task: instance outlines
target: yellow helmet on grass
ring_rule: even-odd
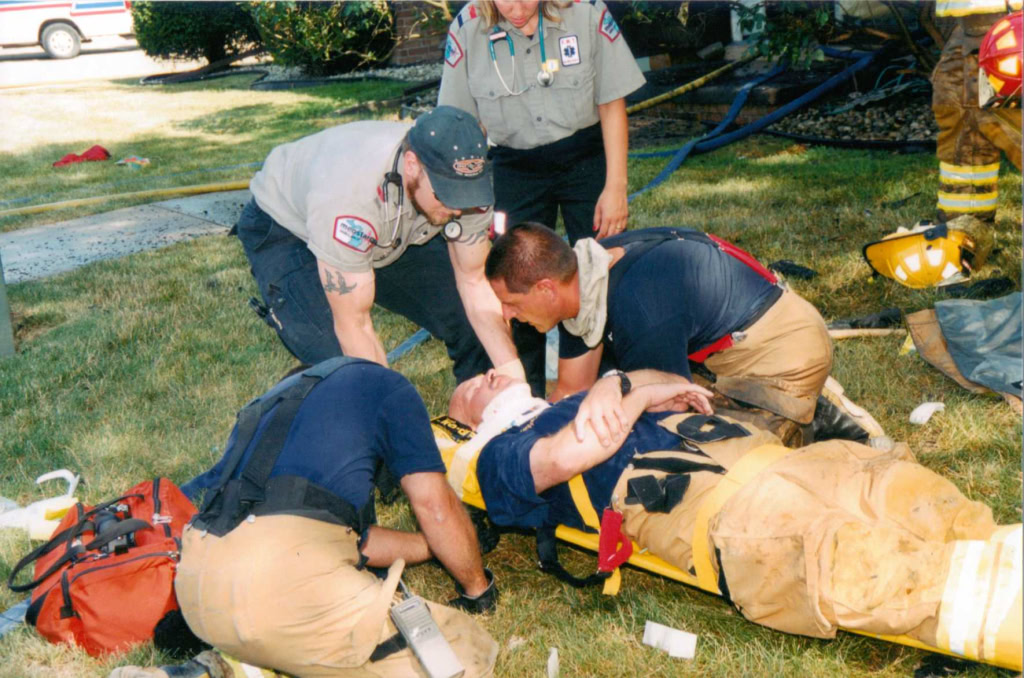
[[[917,289],[963,282],[970,274],[973,264],[975,245],[974,239],[964,231],[948,228],[946,224],[935,224],[924,220],[911,229],[902,228],[878,241],[866,244],[863,248],[863,256],[876,275],[880,274],[906,286]]]

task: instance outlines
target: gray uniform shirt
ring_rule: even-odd
[[[643,85],[645,80],[614,19],[600,0],[582,0],[559,10],[560,21],[543,20],[545,59],[559,62],[550,87],[542,87],[537,80],[541,59],[538,36],[528,37],[503,19],[496,28],[506,31],[514,46],[514,65],[507,40],[503,38],[493,41],[495,60],[491,59],[489,47],[491,31],[487,29],[474,3],[466,5],[451,25],[445,50],[445,64],[438,102],[472,112],[485,127],[492,144],[519,149],[528,149],[551,143],[599,122],[598,106],[626,96]],[[505,84],[499,78],[494,66],[499,69]]]
[[[406,123],[379,121],[361,121],[333,127],[273,149],[249,186],[258,205],[277,222],[305,242],[316,257],[343,272],[365,272],[392,264],[410,245],[422,245],[442,230],[416,211],[408,194],[396,227],[398,186],[389,183],[386,206],[384,196],[384,174],[392,169],[395,156],[410,126]],[[460,217],[464,238],[488,229],[492,221],[492,209],[470,211]],[[393,242],[391,247],[376,246],[373,241],[386,245]]]

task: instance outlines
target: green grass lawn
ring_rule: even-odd
[[[18,130],[0,137],[0,210],[102,195],[249,179],[263,160],[272,147],[355,117],[340,118],[333,113],[362,101],[397,97],[409,83],[379,80],[341,83],[292,91],[256,91],[247,86],[259,76],[241,75],[195,83],[161,86],[140,86],[134,80],[84,84],[71,87],[4,91],[2,96],[6,130]],[[0,231],[63,220],[143,202],[137,199],[117,199],[95,206],[56,210],[44,214],[0,216]],[[79,163],[57,169],[50,165],[68,153],[80,153],[96,143],[108,149],[112,156],[108,161]],[[138,171],[114,164],[118,159],[132,155],[149,158],[151,165]]]
[[[0,493],[24,503],[41,498],[32,481],[43,472],[66,466],[83,475],[82,500],[97,502],[157,473],[182,483],[218,459],[237,410],[294,365],[294,360],[244,302],[256,292],[240,245],[233,238],[209,237],[9,287],[19,354],[0,363]],[[830,319],[898,307],[907,312],[929,307],[944,294],[903,288],[887,280],[872,280],[860,254],[862,244],[933,213],[937,175],[934,157],[796,147],[788,142],[761,137],[689,160],[669,181],[632,205],[632,226],[685,225],[706,229],[732,240],[767,262],[787,258],[820,271],[818,279],[791,283]],[[846,633],[829,642],[784,635],[752,624],[718,598],[641,571],[628,569],[618,598],[571,589],[537,571],[532,537],[509,533],[485,561],[498,575],[502,596],[498,610],[483,621],[501,646],[497,676],[541,676],[550,646],[559,648],[563,676],[882,676],[910,676],[924,653]],[[19,133],[0,141],[0,200],[56,191],[62,199],[112,191],[110,181],[144,179],[160,186],[245,178],[252,170],[171,177],[181,171],[259,161],[273,145],[342,121],[330,113],[358,100],[391,97],[402,86],[385,83],[347,84],[294,92],[251,92],[236,79],[152,89],[121,82],[104,86],[105,103],[83,101],[91,90],[66,88],[4,93],[5,110],[13,112]],[[951,478],[969,497],[990,503],[1001,523],[1021,520],[1021,420],[998,397],[971,395],[912,354],[899,356],[901,337],[846,340],[837,344],[835,374],[855,401],[869,409],[895,439],[908,441],[922,462]],[[162,661],[148,646],[103,662],[79,651],[50,645],[23,627],[0,641],[0,677],[103,676],[116,665]],[[1019,288],[1021,263],[1021,176],[1004,169],[996,234],[999,251],[979,277],[1010,276]],[[433,415],[443,413],[454,382],[442,344],[433,339],[393,365],[416,384]],[[698,633],[697,658],[677,661],[640,643],[647,619]],[[48,164],[68,151],[80,152],[95,142],[105,144],[117,156],[133,153],[150,157],[154,165],[137,173],[96,162],[56,172]],[[414,591],[444,601],[454,590],[442,569],[429,565],[410,569],[407,579]],[[16,531],[0,532],[0,576],[6,576],[31,543]],[[405,320],[380,310],[374,320],[388,350],[416,329]],[[926,400],[942,400],[947,407],[922,428],[908,424],[909,411]],[[629,185],[635,190],[658,172],[663,160],[632,161]],[[0,219],[0,230],[55,222],[80,212]],[[593,570],[594,556],[563,547],[563,562],[577,574]],[[412,527],[411,514],[402,502],[381,512],[384,524]],[[77,102],[79,126],[71,128],[64,105]],[[916,193],[920,195],[894,211],[881,204]],[[991,667],[971,666],[968,676],[999,676]],[[2,590],[0,608],[16,603],[21,596]]]

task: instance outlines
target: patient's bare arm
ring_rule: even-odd
[[[530,459],[531,471],[537,492],[541,492],[601,463],[611,457],[619,448],[635,422],[645,410],[657,408],[679,408],[681,403],[710,410],[707,399],[712,394],[705,389],[692,383],[675,381],[667,383],[644,384],[635,388],[621,400],[624,413],[623,426],[615,433],[602,440],[591,425],[587,427],[581,440],[577,439],[572,422],[553,435],[541,439],[531,448]]]

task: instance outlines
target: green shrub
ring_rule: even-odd
[[[210,63],[258,45],[260,41],[259,32],[245,4],[233,2],[158,2],[143,1],[133,3],[132,10],[135,34],[138,44],[148,55],[163,58],[206,59]]]
[[[380,0],[357,2],[253,2],[250,9],[261,34],[263,43],[279,64],[298,67],[312,75],[326,75],[347,72],[362,66],[382,63],[389,57],[394,45],[394,17],[387,2]]]
[[[832,6],[818,2],[800,1],[788,1],[770,2],[766,1],[753,6],[735,6],[739,12],[741,29],[754,32],[754,43],[752,48],[758,56],[779,60],[788,60],[791,65],[799,69],[807,69],[815,61],[824,61],[825,57],[820,45],[828,42],[835,32],[835,25],[832,13]]]

